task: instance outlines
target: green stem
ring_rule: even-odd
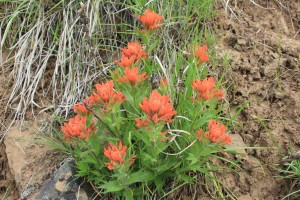
[[[87,146],[88,146],[92,153],[92,154],[96,160],[100,168],[101,164],[100,160],[98,160],[98,158],[93,149],[86,141],[84,141]]]
[[[104,125],[113,136],[117,136],[117,134],[111,129],[112,128],[108,126],[95,112],[93,112],[92,108],[91,108],[87,105],[83,103],[87,109],[88,110],[93,113],[94,116]]]

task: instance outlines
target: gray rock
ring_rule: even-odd
[[[36,199],[41,200],[72,200],[76,199],[83,200],[87,200],[89,199],[88,194],[86,190],[83,186],[82,181],[75,177],[75,170],[72,166],[75,164],[71,161],[67,161],[61,166],[50,180],[50,181],[43,185],[40,190],[39,194],[38,194]]]

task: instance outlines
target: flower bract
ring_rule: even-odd
[[[118,78],[118,81],[121,82],[126,83],[128,82],[133,86],[141,82],[147,78],[146,73],[147,72],[145,72],[141,74],[142,75],[138,74],[138,68],[136,67],[131,69],[129,68],[125,68],[125,76],[123,77]]]
[[[224,125],[219,122],[215,120],[210,120],[208,124],[208,128],[209,128],[208,132],[205,133],[206,137],[210,139],[210,141],[214,143],[216,142],[220,142],[222,144],[231,143],[232,141],[228,134],[226,133],[226,129],[227,129]]]
[[[199,65],[204,62],[208,62],[209,60],[209,56],[207,52],[207,47],[206,45],[202,46],[196,45],[193,50],[193,56],[197,58],[198,60],[198,65]]]
[[[129,59],[133,59],[134,61],[138,61],[140,58],[148,56],[147,55],[147,53],[143,50],[141,45],[137,42],[132,42],[134,43],[128,42],[127,48],[121,48],[122,53],[122,57],[123,55]]]
[[[87,118],[78,115],[73,118],[71,118],[69,119],[69,123],[64,123],[64,125],[60,127],[64,134],[64,137],[67,141],[73,137],[76,137],[80,139],[87,139],[93,131],[97,130],[92,122],[90,126],[87,126]]]
[[[138,18],[145,26],[147,30],[152,30],[157,29],[162,27],[162,24],[159,24],[163,19],[164,18],[155,12],[149,9],[147,9],[142,16],[138,16]]]
[[[116,103],[117,102],[124,102],[126,99],[124,95],[120,92],[114,91],[113,86],[114,88],[114,84],[112,80],[109,81],[105,83],[97,84],[95,85],[96,89],[96,92],[93,92],[91,96],[87,99],[85,101],[86,104],[91,105],[99,104],[104,106],[106,108],[110,105],[112,105]]]
[[[197,96],[200,99],[208,100],[214,98],[219,99],[217,100],[224,98],[224,95],[222,91],[214,88],[215,86],[215,81],[213,77],[210,77],[203,80],[196,79],[196,80],[192,82],[192,87],[195,92],[196,90]]]
[[[104,147],[104,154],[109,160],[110,161],[105,163],[105,164],[109,170],[112,170],[119,167],[124,166],[125,162],[126,155],[126,151],[128,147],[122,144],[122,141],[120,141],[118,145],[114,145],[110,143],[105,149]],[[129,164],[132,165],[134,162],[135,156],[132,156],[129,160]]]
[[[154,124],[162,122],[166,123],[171,122],[172,122],[172,118],[176,113],[176,111],[174,110],[169,98],[167,95],[162,95],[157,92],[157,90],[153,90],[151,94],[149,99],[145,98],[143,100],[139,105],[140,107],[147,116],[147,120],[151,120]],[[141,121],[138,125],[139,125],[143,124],[142,123]]]

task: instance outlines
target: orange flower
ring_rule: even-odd
[[[162,27],[162,24],[158,24],[163,20],[163,17],[153,11],[149,9],[147,9],[144,14],[145,15],[139,16],[138,15],[138,19],[145,25],[147,30],[152,30],[157,29]]]
[[[133,59],[135,61],[139,60],[142,57],[146,57],[147,55],[147,53],[143,50],[141,45],[137,42],[132,43],[128,42],[128,44],[127,48],[121,48],[121,50],[124,55],[125,56],[129,58],[127,59]]]
[[[116,60],[115,63],[121,67],[125,67],[124,68],[133,66],[133,65],[135,61],[135,57],[131,56],[133,57],[128,57],[124,54],[122,54],[121,61],[122,62],[120,62]]]
[[[76,104],[72,107],[74,111],[74,112],[81,116],[84,116],[90,113],[90,111],[88,111],[86,107],[81,103],[78,103]]]
[[[121,92],[117,92],[113,90],[114,84],[112,80],[109,81],[105,83],[97,84],[95,85],[96,89],[96,92],[93,92],[91,96],[87,99],[84,102],[88,104],[89,105],[99,104],[102,105],[106,108],[109,106],[107,105],[112,105],[116,103],[117,102],[123,102],[127,99],[126,98]]]
[[[208,126],[209,130],[210,131],[206,132],[206,137],[210,139],[210,141],[215,143],[216,142],[220,142],[222,144],[230,143],[232,142],[231,138],[227,135],[226,131],[226,127],[222,124],[219,122],[215,120],[210,120]]]
[[[206,50],[207,50],[207,46],[206,45],[202,46],[196,45],[193,52],[194,58],[195,56],[198,60],[198,65],[199,65],[204,62],[208,62],[209,60],[209,56]]]
[[[145,72],[140,75],[138,73],[138,68],[136,67],[131,69],[129,68],[125,68],[125,76],[123,77],[118,78],[119,83],[120,82],[126,83],[127,82],[131,82],[129,83],[133,86],[141,82],[147,78],[146,73],[147,72]]]
[[[148,101],[145,97],[142,102],[142,103],[139,104],[140,108],[144,111],[147,116],[148,120],[152,121],[155,124],[161,122],[166,122],[164,123],[172,122],[172,118],[176,113],[176,112],[173,108],[172,104],[169,101],[169,97],[160,95],[156,90],[153,90]],[[143,123],[139,123],[141,124],[137,124],[138,126]]]
[[[76,137],[80,139],[87,139],[92,132],[96,130],[94,123],[87,127],[87,118],[78,115],[73,118],[71,118],[69,119],[69,123],[64,123],[64,124],[62,127],[61,125],[61,129],[64,133],[64,137],[67,141],[73,137]]]
[[[198,98],[201,99],[207,100],[213,98],[220,99],[224,98],[224,95],[222,91],[214,89],[215,85],[215,81],[213,77],[210,77],[203,80],[200,80],[198,79],[192,82],[192,87],[198,94]]]
[[[207,78],[203,80],[202,81],[197,79],[198,80],[195,80],[192,84],[193,89],[200,93],[203,93],[207,91],[211,91],[214,87],[215,85],[215,81],[213,77],[208,77],[210,78]]]
[[[109,170],[112,170],[121,166],[124,166],[125,162],[127,146],[123,145],[121,140],[119,144],[120,145],[114,145],[110,143],[107,147],[108,148],[104,148],[104,154],[110,161],[105,163]],[[132,165],[136,156],[132,156],[129,160],[129,165]]]

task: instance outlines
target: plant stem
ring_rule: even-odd
[[[115,134],[115,132],[111,129],[112,128],[108,126],[95,112],[93,112],[92,108],[91,108],[87,105],[84,103],[83,103],[87,109],[88,110],[93,113],[94,116],[106,127],[111,134],[113,134],[113,136],[117,136],[117,134]]]

